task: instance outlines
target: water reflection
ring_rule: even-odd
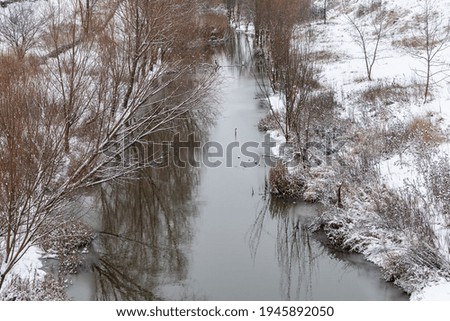
[[[191,167],[181,168],[171,164],[166,168],[150,168],[141,172],[139,176],[131,181],[102,188],[100,194],[101,217],[99,238],[95,243],[95,248],[98,258],[94,268],[96,274],[97,300],[148,300],[163,299],[157,296],[157,288],[162,285],[178,282],[186,277],[188,266],[187,249],[192,238],[192,218],[197,214],[196,205],[192,200],[199,180],[199,170]],[[171,132],[151,138],[153,142],[158,140],[163,141],[170,137]],[[193,128],[186,128],[185,134],[194,130]],[[189,157],[186,150],[184,158]]]
[[[152,300],[171,299],[160,296],[161,288],[177,287],[185,281],[189,270],[189,256],[194,227],[193,220],[198,212],[195,196],[199,182],[200,169],[189,166],[185,168],[178,167],[170,162],[168,167],[147,169],[132,180],[106,186],[100,190],[100,209],[99,236],[94,245],[95,260],[93,266],[96,283],[96,300]],[[190,115],[180,124],[174,124],[183,140],[191,133],[195,133],[197,139],[206,141],[207,131],[215,115],[213,110],[209,109],[207,113],[198,113]],[[217,48],[217,54],[231,57],[230,65],[251,66],[251,46],[245,37],[238,36],[224,48]],[[163,142],[172,140],[174,132],[168,130],[148,138],[153,144],[153,154],[163,156],[165,152]],[[182,160],[188,160],[192,151],[182,150]],[[249,58],[244,62],[245,57]]]
[[[253,58],[254,40],[252,36],[241,33],[234,33],[234,36],[230,38],[227,44],[223,49],[223,52],[227,55],[226,66],[229,67],[239,67],[238,71],[240,76],[245,75],[249,75],[254,69]]]
[[[264,204],[258,214],[252,228],[250,236],[250,245],[253,257],[257,257],[261,236],[265,228],[266,221],[276,220],[276,256],[280,271],[280,291],[284,300],[289,300],[310,299],[312,294],[312,280],[313,271],[318,267],[314,259],[322,253],[314,253],[311,243],[311,234],[305,221],[307,219],[296,213],[295,208],[292,203],[268,196],[264,198]],[[307,212],[311,212],[310,208]]]
[[[323,300],[404,299],[395,288],[379,280],[379,271],[371,266],[347,264],[348,260],[336,256],[318,241],[308,230],[308,225],[315,214],[314,207],[304,204],[295,204],[268,197],[264,179],[268,170],[262,166],[253,168],[238,167],[197,169],[192,167],[180,168],[173,166],[143,171],[133,181],[104,187],[101,191],[101,206],[100,233],[94,245],[97,256],[94,261],[96,300],[159,300],[163,299],[262,300]],[[254,98],[257,86],[251,74],[251,40],[239,34],[218,59],[232,67],[222,69],[224,77],[222,112],[210,137],[224,145],[235,139],[235,129],[239,128],[239,141],[262,141],[262,134],[257,131],[256,124],[265,113]],[[206,127],[202,122],[184,122],[182,136]],[[150,138],[155,142],[162,142],[174,133],[167,131]],[[198,134],[205,140],[206,136]]]
[[[260,250],[260,241],[267,226],[276,222],[276,255],[279,268],[281,299],[286,300],[408,300],[408,296],[393,285],[382,280],[379,269],[367,261],[360,255],[341,252],[327,246],[326,237],[320,234],[316,235],[310,232],[309,227],[316,214],[317,207],[304,203],[297,204],[280,200],[268,196],[252,227],[250,237],[250,245],[254,258]]]

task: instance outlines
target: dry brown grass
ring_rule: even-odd
[[[312,55],[316,62],[323,62],[338,61],[343,58],[342,57],[334,52],[327,50],[319,50],[321,51],[313,52]]]
[[[359,102],[362,104],[366,104],[369,103],[373,105],[376,104],[389,104],[395,102],[401,102],[406,103],[410,102],[410,94],[408,88],[395,83],[378,82],[376,85],[373,85],[364,90],[360,92]]]
[[[280,197],[297,199],[302,197],[305,189],[305,184],[304,180],[299,177],[294,177],[290,175],[286,166],[286,165],[279,161],[276,166],[270,169],[269,174],[269,182],[272,194]]]
[[[399,40],[396,44],[401,46],[402,47],[406,48],[422,50],[424,46],[424,41],[418,37],[416,36],[412,36],[414,37],[405,38],[400,41]]]
[[[407,130],[406,134],[409,139],[425,144],[428,146],[435,146],[440,144],[444,142],[446,138],[440,127],[436,124],[431,121],[431,119],[424,117],[414,117],[407,125]]]

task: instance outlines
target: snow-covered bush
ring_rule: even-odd
[[[438,204],[447,226],[450,226],[450,160],[448,156],[444,156],[433,162],[432,166],[430,166],[429,171],[428,182],[430,186],[430,190],[435,198],[435,199]]]
[[[85,262],[82,253],[91,243],[94,238],[95,234],[88,226],[77,220],[71,220],[61,224],[48,224],[42,228],[47,229],[50,231],[41,233],[44,235],[40,244],[43,250],[48,253],[57,255],[60,266],[60,272],[64,273],[76,273],[81,265]]]
[[[0,292],[0,300],[5,301],[52,301],[67,300],[64,284],[61,281],[57,280],[49,274],[47,274],[42,281],[35,278],[31,280],[27,279],[23,279],[18,276],[13,276],[11,281],[6,285],[4,290]]]
[[[280,197],[287,198],[292,198],[296,199],[302,197],[304,190],[305,184],[305,180],[301,173],[298,173],[294,175],[289,173],[288,169],[282,161],[278,161],[276,166],[270,169],[269,174],[269,182],[272,193]]]
[[[280,127],[279,120],[283,118],[280,116],[280,112],[276,111],[275,113],[269,113],[263,118],[259,121],[258,125],[258,129],[261,131],[265,132],[271,130],[277,129]]]

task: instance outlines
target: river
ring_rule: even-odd
[[[103,189],[98,198],[98,217],[90,222],[100,233],[93,244],[86,268],[72,278],[72,283],[67,292],[72,300],[385,300],[408,300],[407,296],[392,284],[382,281],[378,268],[362,259],[359,255],[337,252],[329,248],[306,228],[316,214],[316,207],[308,204],[287,202],[271,199],[267,192],[265,181],[269,168],[264,165],[262,148],[253,149],[262,162],[241,164],[247,160],[238,148],[234,148],[227,164],[215,167],[204,166],[180,168],[175,166],[159,169],[150,169],[142,173],[140,179],[127,184],[119,184]],[[262,143],[265,135],[257,130],[258,121],[268,112],[257,98],[258,88],[251,71],[251,41],[239,34],[226,51],[217,54],[217,61],[220,65],[219,115],[207,135],[200,135],[204,141],[213,141],[224,147],[249,142]]]

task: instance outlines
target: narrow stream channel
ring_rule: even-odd
[[[91,260],[92,267],[74,277],[68,292],[71,299],[78,300],[339,300],[407,300],[407,296],[394,286],[381,280],[378,268],[364,261],[360,256],[335,252],[329,249],[307,230],[307,226],[315,215],[315,207],[307,204],[288,204],[266,196],[265,181],[269,168],[260,163],[255,166],[241,166],[241,161],[247,161],[238,148],[234,148],[228,166],[193,168],[169,168],[148,171],[142,178],[131,185],[118,185],[104,190],[100,198],[101,218],[96,224],[101,233],[94,243]],[[227,51],[218,56],[217,61],[222,65],[219,115],[207,138],[225,147],[233,143],[256,142],[262,144],[265,135],[257,130],[257,123],[268,112],[256,98],[258,87],[250,71],[251,43],[244,35],[239,35]],[[262,157],[262,148],[252,150]]]

